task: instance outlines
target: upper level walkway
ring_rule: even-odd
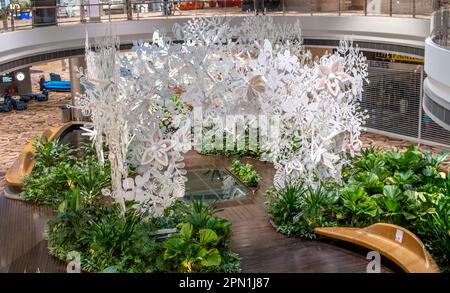
[[[19,10],[4,9],[0,29],[0,74],[18,69],[39,62],[83,55],[86,31],[91,38],[102,37],[110,26],[125,50],[129,48],[134,40],[139,39],[150,40],[153,32],[159,28],[170,32],[174,23],[182,23],[194,17],[206,16],[219,16],[232,17],[237,23],[243,16],[253,14],[254,7],[253,0],[179,1],[168,0],[167,5],[158,0],[125,0],[96,4],[91,0],[89,5],[74,5],[64,4],[53,6],[35,7]],[[336,47],[338,40],[345,37],[354,39],[362,49],[378,52],[398,53],[414,57],[424,57],[424,41],[430,34],[430,16],[436,5],[434,0],[404,0],[400,1],[384,0],[260,0],[265,2],[266,15],[272,15],[277,22],[295,22],[300,20],[305,46],[314,47]],[[168,12],[164,7],[170,7]]]
[[[1,8],[0,15],[0,32],[37,28],[42,26],[53,25],[72,25],[82,23],[153,19],[202,16],[209,15],[240,16],[250,11],[258,10],[258,1],[248,0],[197,0],[193,1],[181,0],[99,0],[82,1],[76,0],[64,0],[53,6],[33,6],[29,7],[17,4],[11,4]],[[429,18],[432,12],[437,9],[440,1],[431,0],[301,0],[260,0],[268,15],[286,15],[361,16],[377,16],[411,18]]]

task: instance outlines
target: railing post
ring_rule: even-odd
[[[418,139],[421,140],[422,136],[421,137],[422,127],[422,120],[423,102],[423,97],[424,93],[423,89],[424,75],[423,76],[424,71],[424,67],[422,66],[421,65],[421,69],[420,74],[421,72],[420,81],[420,93],[419,108],[418,135]]]
[[[338,0],[338,15],[341,16],[341,0]]]
[[[392,4],[392,0],[389,0],[389,16],[392,17],[392,10],[393,8]]]
[[[11,16],[11,30],[14,31],[15,29],[14,13],[14,10],[16,9],[13,9],[10,14]]]
[[[8,29],[8,15],[9,13],[8,8],[4,8],[6,9],[3,9],[3,19],[2,17],[3,27],[4,31],[7,31]]]
[[[367,0],[364,0],[364,15],[367,16]]]
[[[412,5],[413,3],[412,12],[412,17],[415,18],[416,16],[416,0],[413,0],[413,1]]]
[[[285,16],[285,0],[282,0],[282,15]]]
[[[136,8],[137,20],[139,20],[140,7],[142,6],[136,6]]]
[[[85,0],[80,0],[80,21],[81,23],[85,23],[86,22],[85,11]]]
[[[131,20],[133,19],[132,14],[132,7],[131,0],[126,0],[126,6],[127,20]]]
[[[309,4],[310,12],[311,16],[313,16],[313,12],[312,3],[314,0],[310,0],[309,2],[310,6]]]

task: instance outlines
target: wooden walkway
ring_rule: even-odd
[[[274,171],[272,165],[257,161],[251,161],[264,179],[254,197],[248,200],[242,200],[237,204],[230,204],[222,211],[217,214],[230,220],[233,225],[233,240],[232,249],[241,256],[241,260],[243,272],[366,272],[367,261],[365,257],[365,251],[350,250],[344,247],[321,241],[307,241],[295,238],[289,238],[275,231],[269,222],[264,204],[265,200],[264,191],[271,185]],[[49,256],[44,235],[46,222],[52,215],[50,208],[7,199],[2,196],[0,186],[0,272],[65,272],[65,264]],[[201,156],[191,151],[186,157],[186,165],[191,169],[208,167],[217,168],[230,167],[231,159],[213,156]],[[382,272],[392,272],[389,268],[382,266]]]
[[[271,272],[275,273],[288,272],[366,272],[368,261],[365,256],[367,252],[363,249],[347,246],[342,243],[329,243],[321,241],[310,241],[287,237],[277,232],[270,223],[264,204],[266,200],[264,193],[273,183],[274,168],[271,164],[249,159],[242,159],[253,164],[263,179],[260,183],[260,186],[251,200],[227,207],[216,215],[229,219],[233,225],[233,239],[232,250],[239,254],[241,258],[242,272]],[[191,151],[185,158],[186,166],[193,169],[207,166],[211,168],[231,168],[231,159],[215,156],[201,156]],[[389,268],[382,266],[381,272],[393,272]],[[382,263],[389,262],[382,259]]]
[[[52,212],[50,208],[27,203],[20,201],[7,199],[0,193],[0,272],[13,272],[17,273],[32,272],[65,272],[65,264],[59,261],[48,254],[47,245],[44,234],[47,221],[52,216]]]

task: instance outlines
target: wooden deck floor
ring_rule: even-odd
[[[259,188],[251,200],[227,207],[216,215],[229,219],[233,225],[233,244],[232,249],[242,257],[241,263],[243,272],[366,272],[367,262],[363,249],[347,249],[342,247],[341,242],[339,246],[321,241],[310,241],[287,237],[277,232],[270,223],[264,204],[266,200],[264,193],[273,183],[274,168],[271,164],[249,159],[242,159],[252,163],[263,178]],[[186,166],[190,168],[203,168],[207,166],[211,168],[229,168],[231,164],[231,159],[215,156],[201,156],[191,151],[185,158]],[[388,267],[382,266],[381,272],[392,272]]]
[[[243,272],[365,272],[368,263],[364,254],[322,241],[307,241],[295,238],[289,238],[276,232],[269,222],[264,204],[265,200],[264,191],[271,185],[274,171],[272,165],[261,162],[252,161],[264,179],[254,196],[249,200],[243,200],[236,204],[231,203],[225,208],[218,215],[228,219],[233,223],[233,242],[232,249],[241,256],[241,260]],[[53,214],[49,208],[18,201],[10,200],[3,197],[0,191],[0,272],[65,272],[65,264],[48,255],[44,234],[46,222]],[[230,167],[231,159],[213,156],[201,156],[191,151],[185,158],[187,167],[192,169],[208,167],[215,168]],[[391,272],[389,268],[382,266],[382,272]]]

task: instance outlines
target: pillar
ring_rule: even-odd
[[[132,20],[132,5],[131,0],[126,0],[126,6],[127,20]]]
[[[17,87],[17,91],[18,95],[23,95],[28,94],[32,92],[32,82],[30,72],[30,67],[27,67],[14,71],[15,83]]]
[[[57,1],[55,0],[32,0],[31,3],[34,8],[32,19],[33,26],[51,26],[57,24],[57,13],[56,9]]]
[[[100,9],[101,5],[99,0],[88,0],[89,4],[90,4],[88,8],[89,14],[89,21],[92,22],[97,22],[101,21]],[[110,11],[107,12],[110,13]]]
[[[70,74],[71,88],[72,104],[74,104],[74,99],[77,92],[80,93],[84,93],[84,88],[77,77],[77,72],[75,68],[81,67],[85,69],[86,67],[86,63],[84,55],[79,57],[75,57],[69,58],[69,70]]]

